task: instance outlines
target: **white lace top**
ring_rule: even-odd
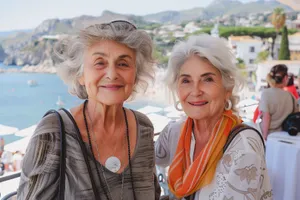
[[[195,196],[194,200],[201,200],[205,199],[210,200],[272,200],[272,191],[266,167],[263,144],[258,134],[252,130],[248,129],[239,133],[233,140],[218,163],[214,179],[211,183],[198,191]],[[159,138],[156,142],[156,162],[158,165],[167,166],[171,163],[173,157],[176,151],[177,143],[179,138],[180,126],[179,121],[168,125],[161,134]],[[193,161],[193,153],[195,145],[194,139],[192,137],[190,156]]]

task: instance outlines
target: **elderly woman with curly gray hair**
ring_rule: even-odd
[[[224,199],[272,199],[272,192],[266,168],[264,153],[264,142],[259,132],[253,128],[243,125],[235,107],[238,99],[237,92],[243,82],[236,67],[234,57],[225,41],[208,35],[191,36],[187,41],[180,42],[174,47],[169,60],[166,76],[166,83],[179,100],[175,105],[178,110],[182,109],[188,117],[185,119],[169,123],[161,133],[155,145],[156,151],[156,162],[158,166],[168,167],[168,184],[173,198],[180,199],[198,200],[207,199],[219,200]]]
[[[148,80],[152,80],[154,72],[152,54],[153,47],[151,39],[147,33],[137,29],[130,21],[116,20],[108,23],[96,24],[89,26],[70,39],[63,40],[56,49],[59,57],[62,61],[58,67],[58,74],[69,87],[70,93],[76,95],[85,102],[69,110],[59,111],[62,118],[66,134],[65,146],[66,150],[66,160],[64,193],[61,198],[58,195],[60,188],[59,175],[60,153],[63,146],[60,146],[59,124],[56,116],[52,114],[45,116],[39,123],[29,144],[24,158],[18,195],[18,199],[64,199],[72,200],[76,199],[95,200],[103,199],[112,200],[148,200],[159,199],[160,190],[159,186],[155,180],[154,165],[153,125],[146,116],[136,111],[125,108],[122,104],[140,88],[146,89]]]

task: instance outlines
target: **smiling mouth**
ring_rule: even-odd
[[[113,90],[115,90],[119,89],[123,87],[123,85],[104,85],[100,87]]]
[[[195,106],[202,106],[208,104],[208,102],[206,101],[203,101],[199,102],[188,102],[190,105]]]

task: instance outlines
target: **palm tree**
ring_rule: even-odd
[[[278,33],[285,24],[286,19],[286,15],[283,8],[278,7],[274,9],[272,14],[271,17],[271,22],[276,30],[276,35],[274,39],[273,37],[272,44],[272,50],[271,55],[273,59],[274,55],[274,47],[275,41],[277,37]]]
[[[286,19],[286,15],[283,8],[278,7],[274,9],[271,17],[271,22],[276,30],[278,33],[279,31],[285,24]]]

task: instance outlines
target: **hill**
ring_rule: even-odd
[[[184,21],[187,21],[199,19],[209,19],[224,15],[245,15],[251,13],[267,12],[272,10],[277,7],[281,7],[285,9],[285,11],[292,11],[291,8],[276,1],[268,1],[264,0],[254,1],[243,1],[247,3],[245,3],[235,0],[214,0],[211,4],[204,8],[198,7],[200,8],[195,8],[187,10],[179,11],[167,11],[146,15],[142,17],[148,21],[162,23],[180,23]]]

